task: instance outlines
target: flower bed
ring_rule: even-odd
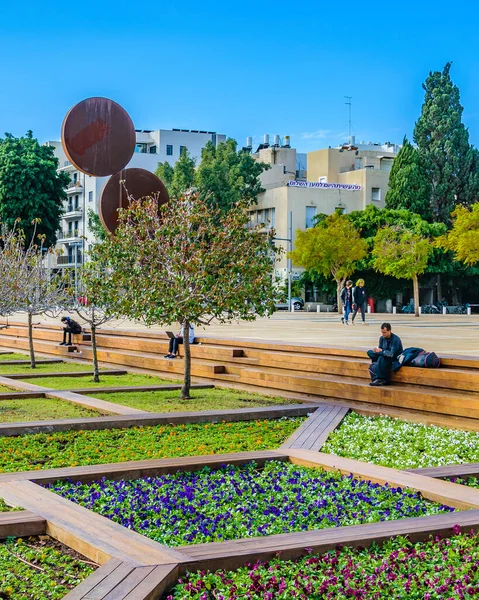
[[[47,398],[22,398],[22,399],[0,400],[0,422],[22,422],[58,419],[81,418],[89,418],[102,416],[108,414],[104,412],[87,408],[80,405],[57,399]]]
[[[0,437],[0,472],[7,472],[120,462],[138,460],[247,451],[253,451],[276,448],[301,424],[303,418],[283,418],[275,420],[249,421],[229,423],[173,425],[107,430],[58,432],[49,434],[26,435],[15,437]]]
[[[78,585],[95,570],[96,566],[68,548],[45,536],[14,540],[9,538],[6,542],[0,543],[0,597],[11,600],[23,600],[27,598],[31,600],[61,599],[72,589]]]
[[[322,450],[324,452],[400,469],[439,466],[479,461],[479,432],[464,431],[408,422],[386,416],[368,417],[353,413],[349,413],[338,429],[330,434],[329,438]]]
[[[453,511],[454,509],[425,500],[417,493],[399,488],[392,488],[313,468],[299,467],[290,463],[269,461],[261,471],[254,462],[240,467],[231,465],[213,471],[207,468],[199,472],[181,472],[131,481],[103,481],[85,484],[66,481],[49,485],[49,489],[79,504],[163,544],[171,546],[217,541],[391,520]]]
[[[456,535],[449,539],[436,539],[412,545],[408,540],[399,537],[386,543],[381,547],[374,546],[369,549],[357,550],[346,548],[320,555],[309,555],[295,561],[283,561],[279,558],[267,563],[249,564],[235,571],[202,572],[188,575],[177,584],[166,600],[192,599],[205,600],[209,599],[228,600],[247,598],[251,600],[265,600],[297,598],[306,599],[342,600],[353,598],[361,600],[401,599],[416,600],[441,600],[470,599],[479,597],[479,536],[475,534]]]

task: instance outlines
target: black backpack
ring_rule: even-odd
[[[439,357],[433,352],[422,351],[408,364],[415,367],[430,368],[436,368],[440,367],[441,362]]]

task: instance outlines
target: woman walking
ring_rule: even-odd
[[[352,293],[353,299],[353,304],[352,323],[354,326],[354,321],[358,311],[361,311],[362,323],[364,325],[366,325],[365,317],[367,300],[367,294],[364,287],[365,283],[363,279],[358,279],[356,285],[353,289]]]

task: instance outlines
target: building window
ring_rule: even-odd
[[[184,150],[185,152],[187,151],[187,147],[185,146],[181,146],[181,144],[179,150],[180,158]]]
[[[150,145],[149,152],[151,154],[156,154],[156,145],[152,145],[151,147]]]
[[[167,145],[166,148],[166,152],[167,156],[172,156],[173,154],[173,145]]]
[[[147,153],[147,144],[145,143],[137,143],[135,148],[135,152],[138,153]]]
[[[76,184],[78,179],[78,175],[79,174],[75,173],[73,175],[73,183]]]
[[[88,197],[89,202],[92,202],[93,200],[93,193],[94,192],[90,191],[89,190]]]
[[[381,199],[381,189],[376,187],[373,187],[371,193],[371,197],[372,201],[377,201],[378,203]]]
[[[306,209],[306,229],[313,227],[314,227],[314,218],[316,215],[316,210],[317,210],[315,206],[307,206]]]

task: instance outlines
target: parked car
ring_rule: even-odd
[[[299,310],[303,309],[304,305],[304,301],[302,298],[298,297],[291,297],[291,301],[295,310]],[[275,308],[278,310],[288,310],[288,302],[287,297],[284,301],[282,300],[275,300]]]

